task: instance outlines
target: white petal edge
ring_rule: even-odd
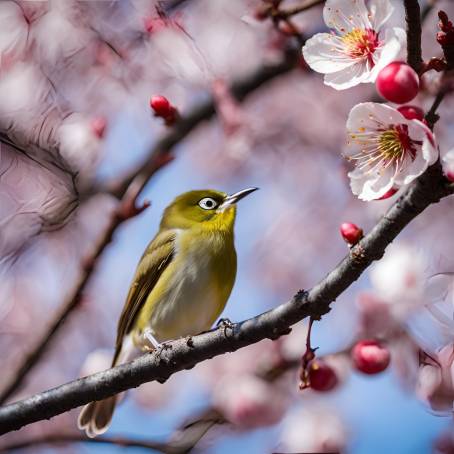
[[[323,16],[325,23],[328,27],[336,30],[341,33],[345,33],[355,28],[372,28],[372,25],[369,19],[369,12],[365,5],[364,0],[327,0],[323,10]]]
[[[342,45],[339,37],[328,33],[319,33],[307,40],[302,50],[305,61],[314,71],[325,74],[334,73],[349,67],[355,64],[354,60],[346,55],[342,55],[338,47]]]
[[[362,83],[368,82],[370,78],[370,72],[365,62],[358,62],[351,66],[335,73],[326,74],[324,78],[324,83],[329,86],[337,90],[344,90],[352,87]]]

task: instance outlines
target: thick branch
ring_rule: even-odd
[[[404,0],[406,25],[407,29],[407,63],[418,73],[420,72],[422,61],[421,38],[422,29],[421,26],[421,15],[420,6],[418,0]]]
[[[176,340],[168,344],[167,348],[157,352],[146,354],[130,363],[68,383],[7,406],[0,408],[0,434],[19,429],[25,425],[55,416],[92,401],[105,398],[147,382],[157,380],[165,380],[178,371],[190,368],[200,362],[225,353],[233,351],[267,338],[274,339],[288,332],[290,326],[309,316],[317,319],[329,311],[329,304],[354,282],[373,261],[382,258],[386,248],[407,224],[431,204],[452,193],[454,189],[443,176],[438,162],[426,171],[393,205],[368,235],[352,248],[342,262],[321,281],[308,292],[299,292],[289,301],[269,311],[245,321],[233,325],[232,329],[221,327],[210,332],[193,337],[189,343],[187,339]]]

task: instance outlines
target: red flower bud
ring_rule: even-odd
[[[356,225],[357,224],[349,223],[342,223],[340,227],[340,232],[345,241],[349,244],[352,245],[356,244],[363,236],[363,230]]]
[[[324,362],[325,361],[315,359],[309,364],[308,369],[308,374],[310,386],[313,390],[323,392],[329,391],[333,389],[338,383],[338,379],[334,369]]]
[[[151,97],[150,102],[150,107],[154,110],[156,115],[163,117],[167,116],[169,113],[171,105],[167,98],[158,95],[156,96]]]
[[[451,182],[454,182],[454,171],[448,171],[444,173],[446,174],[445,175],[447,179]]]
[[[407,119],[417,119],[422,121],[424,118],[424,112],[420,107],[412,105],[405,105],[397,108],[398,111]]]
[[[381,70],[378,75],[376,82],[376,87],[379,94],[387,100],[395,103],[402,104],[410,101],[417,95],[419,88],[419,78],[416,72],[408,65],[402,62],[392,62]]]
[[[166,97],[157,95],[159,96],[153,96],[150,100],[150,107],[155,111],[155,116],[163,118],[168,126],[172,125],[176,120],[178,116],[178,112],[176,108],[170,104],[170,103]]]
[[[93,119],[92,118],[90,125],[92,132],[100,139],[104,137],[105,132],[107,124],[106,118],[102,117],[98,117]]]
[[[354,365],[358,371],[360,371],[366,374],[376,374],[385,370],[388,366],[390,362],[390,353],[388,349],[375,340],[363,340],[356,343],[356,344],[352,350],[351,355]]]

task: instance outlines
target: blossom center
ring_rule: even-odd
[[[350,134],[351,140],[361,147],[361,151],[349,158],[349,159],[358,161],[358,167],[363,169],[367,168],[369,172],[381,171],[393,165],[396,174],[402,170],[408,157],[412,162],[416,158],[418,147],[422,146],[422,142],[412,139],[409,134],[408,125],[404,124],[398,124],[396,125],[383,126],[373,131],[368,131],[363,127],[359,128],[357,133]]]
[[[416,150],[414,141],[410,137],[408,133],[408,126],[404,124],[405,125],[396,125],[384,131],[379,135],[378,140],[377,148],[381,153],[382,158],[386,161],[394,161],[404,157],[407,152],[413,161],[416,156]]]
[[[377,33],[372,29],[367,29],[355,28],[341,37],[347,55],[355,59],[366,59],[373,65],[374,63],[372,57],[377,48],[380,44]]]

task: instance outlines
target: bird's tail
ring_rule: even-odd
[[[86,434],[89,438],[93,438],[107,431],[111,421],[116,404],[117,396],[113,396],[101,401],[92,402],[84,406],[79,415],[78,422],[78,429],[85,430]]]
[[[93,438],[107,431],[111,422],[118,396],[113,396],[101,401],[92,402],[84,406],[81,411],[78,418],[78,427],[80,430],[84,430],[89,438]],[[137,350],[133,344],[130,336],[126,336],[123,341],[121,346],[116,350],[112,363],[112,367],[129,361],[137,355]]]

